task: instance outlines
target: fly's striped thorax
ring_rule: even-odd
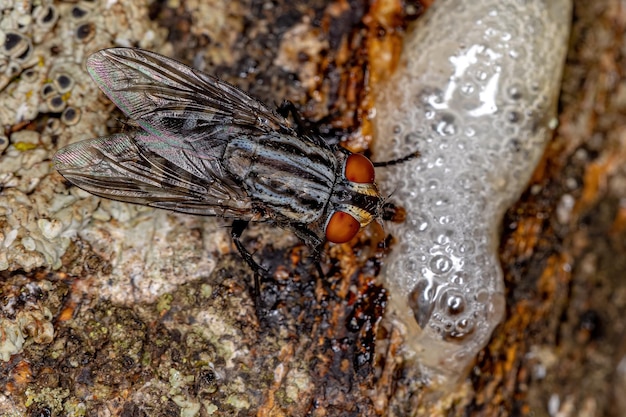
[[[244,136],[231,139],[226,147],[223,159],[224,168],[234,177],[239,179],[251,197],[265,207],[269,217],[283,218],[298,223],[314,223],[324,214],[325,208],[331,196],[336,177],[337,159],[333,152],[310,141],[297,137],[275,133],[252,139]]]

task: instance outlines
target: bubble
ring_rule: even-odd
[[[433,272],[440,275],[444,274],[448,272],[452,269],[453,264],[451,259],[444,255],[437,255],[430,261],[429,265]],[[448,238],[443,238],[446,239]]]
[[[514,60],[521,60],[525,55],[525,53],[523,51],[523,49],[515,49],[513,48],[508,51],[509,58],[510,57]]]
[[[506,112],[505,117],[507,121],[507,122],[515,124],[520,123],[523,118],[523,116],[517,111],[512,110]]]
[[[453,285],[454,284],[459,287],[463,287],[467,281],[466,277],[464,272],[460,271],[456,272],[451,276],[450,281]]]
[[[453,223],[454,223],[454,217],[450,215],[446,215],[444,216],[440,216],[437,220],[437,222],[441,225],[449,225]]]
[[[413,131],[409,133],[405,136],[405,138],[404,143],[408,145],[413,145],[417,144],[421,140],[422,136],[421,132]]]
[[[482,69],[475,71],[475,78],[479,81],[481,82],[487,80],[489,77],[489,72],[486,71]]]
[[[521,100],[524,96],[523,89],[520,85],[516,84],[513,84],[506,88],[506,90],[507,96],[512,100],[517,101]]]
[[[429,223],[426,217],[422,215],[418,215],[416,216],[411,218],[410,222],[412,226],[412,228],[418,231],[419,232],[425,232],[429,227]]]
[[[476,130],[475,128],[471,126],[467,126],[464,131],[464,134],[468,137],[470,138],[476,135]]]
[[[425,102],[426,103],[434,107],[435,108],[439,108],[440,104],[444,103],[444,95],[442,90],[440,89],[429,89],[424,96]]]
[[[541,85],[539,83],[535,82],[531,82],[529,85],[530,87],[530,91],[534,93],[538,93],[541,89]]]
[[[510,152],[517,153],[521,151],[521,143],[520,139],[516,138],[511,138],[507,140],[506,144],[507,148]]]
[[[456,290],[452,289],[448,289],[441,294],[440,306],[445,312],[447,316],[457,316],[465,312],[466,306],[465,296]]]
[[[465,241],[464,241],[458,245],[458,250],[460,254],[465,255],[473,254],[476,248],[474,242],[467,240]]]
[[[427,180],[426,187],[429,190],[434,190],[438,189],[440,185],[440,181],[437,179],[432,179],[428,181]]]
[[[445,194],[439,193],[433,193],[428,200],[429,205],[432,209],[440,211],[444,209],[450,205],[450,201],[451,197]]]
[[[476,88],[474,84],[469,82],[467,82],[462,85],[460,89],[461,93],[466,96],[471,96],[475,92]]]
[[[466,172],[459,175],[456,181],[460,189],[465,190],[470,190],[474,189],[474,185],[476,181],[473,175]]]
[[[408,303],[414,314],[414,318],[420,327],[424,328],[431,318],[434,309],[435,303],[434,301],[436,292],[436,286],[430,281],[426,279],[422,279],[417,282],[414,288],[410,293],[408,299]]]
[[[420,265],[419,264],[416,260],[412,258],[409,258],[404,261],[403,266],[403,270],[405,270],[409,275],[413,275],[414,274],[420,269]]]
[[[451,136],[456,134],[457,130],[455,123],[455,116],[449,113],[445,113],[440,116],[439,120],[433,125],[433,129],[442,136]]]
[[[464,318],[457,321],[456,324],[457,331],[461,334],[466,334],[472,331],[474,327],[474,322],[472,319],[468,318]]]
[[[486,304],[488,301],[490,297],[489,293],[483,290],[476,293],[474,296],[475,301],[479,304]]]

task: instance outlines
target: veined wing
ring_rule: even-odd
[[[87,59],[87,69],[94,80],[110,99],[127,115],[153,136],[163,140],[171,147],[192,148],[202,157],[199,147],[193,144],[197,141],[205,141],[201,148],[209,148],[212,141],[221,141],[233,136],[237,129],[269,133],[273,131],[288,135],[295,134],[286,119],[269,109],[263,104],[237,88],[214,77],[200,72],[174,60],[152,52],[134,48],[112,48],[96,52]]]
[[[229,183],[229,179],[199,177],[194,173],[189,164],[182,163],[178,165],[152,152],[144,143],[159,142],[156,138],[145,132],[136,132],[129,134],[123,133],[74,143],[58,151],[54,158],[55,168],[72,183],[93,194],[106,198],[193,214],[227,217],[234,217],[245,220],[253,220],[255,216],[250,199],[243,189],[234,184]],[[184,159],[184,153],[180,153],[180,157]]]

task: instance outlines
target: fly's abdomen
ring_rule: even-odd
[[[262,203],[271,216],[278,218],[283,217],[298,223],[312,223],[321,217],[330,198],[335,180],[336,157],[329,150],[297,137],[281,135],[277,133],[252,140],[244,136],[231,140],[226,147],[223,159],[224,168],[241,181],[252,199]]]

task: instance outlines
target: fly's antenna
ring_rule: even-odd
[[[387,167],[392,166],[406,162],[415,158],[421,157],[421,153],[418,151],[414,151],[414,152],[399,158],[387,161],[373,162],[373,166],[376,167]]]

